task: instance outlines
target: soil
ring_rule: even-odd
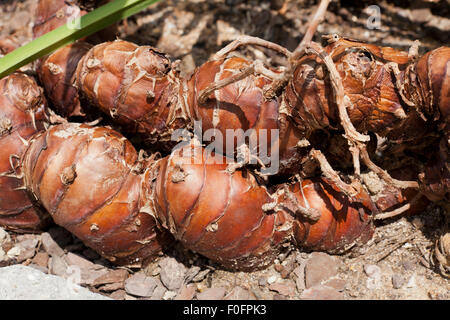
[[[450,281],[441,276],[434,265],[431,253],[436,241],[443,231],[444,209],[430,204],[425,212],[409,217],[395,218],[379,222],[373,239],[365,245],[338,256],[304,252],[294,248],[287,248],[270,268],[255,272],[231,272],[224,270],[202,257],[176,246],[143,270],[127,269],[125,278],[116,279],[106,286],[92,280],[81,283],[92,290],[117,299],[202,299],[206,298],[279,299],[450,299]],[[270,1],[234,0],[198,0],[176,1],[165,0],[118,24],[117,37],[135,42],[155,46],[175,59],[180,59],[180,66],[186,76],[226,44],[242,34],[256,36],[279,44],[293,50],[302,38],[310,14],[315,8],[317,1],[274,0]],[[321,42],[321,35],[336,33],[343,36],[368,42],[407,50],[417,38],[421,42],[420,53],[449,44],[450,30],[450,0],[410,1],[380,1],[375,8],[367,1],[346,0],[332,3],[313,40]],[[0,241],[0,247],[4,253],[3,261],[0,253],[0,266],[20,263],[33,266],[43,271],[67,277],[66,269],[57,268],[57,261],[62,258],[66,265],[75,264],[87,272],[91,270],[108,272],[116,268],[82,245],[80,241],[60,228],[53,226],[48,233],[62,251],[43,245],[46,238],[42,235],[18,235],[11,232]],[[30,41],[34,10],[38,0],[5,0],[0,3],[0,38],[12,35],[22,44]],[[240,53],[275,65],[283,62],[281,58],[264,49],[244,48]],[[152,287],[151,293],[142,295],[132,288],[132,281],[123,281],[142,274],[156,281],[147,281]],[[167,284],[167,275],[160,273],[170,263],[181,280],[177,285]],[[31,249],[24,249],[23,240],[37,239],[37,244]],[[380,10],[379,20],[372,14]],[[17,246],[23,249],[9,251]],[[73,259],[74,254],[81,259]]]

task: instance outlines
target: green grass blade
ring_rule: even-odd
[[[0,59],[0,79],[4,77],[25,65],[81,38],[88,36],[105,28],[117,22],[141,11],[150,5],[161,0],[115,0],[81,17],[79,17],[52,31],[44,35],[17,49]]]

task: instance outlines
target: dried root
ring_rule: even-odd
[[[450,233],[448,232],[443,235],[436,242],[435,247],[433,251],[434,263],[437,265],[438,269],[443,276],[450,279]]]

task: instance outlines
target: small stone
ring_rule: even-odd
[[[93,283],[94,286],[117,283],[122,283],[122,288],[124,282],[128,277],[128,271],[124,269],[119,269],[115,270],[109,271],[106,274],[102,275],[94,280]]]
[[[303,264],[297,267],[293,270],[293,274],[295,275],[295,279],[297,290],[300,292],[305,289],[305,279],[304,275],[305,263],[301,263]]]
[[[310,257],[306,263],[305,268],[305,281],[306,289],[316,285],[321,283],[321,282],[335,276],[338,272],[339,263],[338,265],[338,259],[327,254],[320,252],[313,252]]]
[[[1,246],[5,253],[9,251],[9,250],[15,246],[15,243],[11,241],[6,241],[8,242],[4,242]]]
[[[32,235],[23,235],[19,237],[16,239],[21,241],[17,243],[17,245],[20,249],[20,253],[17,257],[17,260],[19,263],[27,260],[33,258],[36,252],[36,247],[39,242],[39,241],[36,236]]]
[[[402,276],[398,274],[394,274],[392,277],[392,282],[393,288],[398,289],[399,289],[404,285],[405,281],[405,280]]]
[[[93,285],[94,281],[98,278],[108,273],[108,270],[103,266],[95,264],[85,258],[71,252],[70,252],[65,256],[65,260],[69,267],[71,272],[75,276],[79,276],[79,284],[84,285]]]
[[[407,288],[415,288],[417,286],[415,276],[413,275],[408,281],[406,285]]]
[[[367,276],[371,278],[377,278],[377,279],[381,277],[381,271],[380,267],[379,267],[375,265],[371,265],[367,264],[365,265],[364,266],[364,270]]]
[[[49,273],[52,274],[59,276],[65,276],[66,274],[67,267],[68,267],[64,259],[60,256],[54,255],[49,261]]]
[[[272,298],[274,300],[287,300],[289,299],[285,296],[278,293],[275,293]]]
[[[186,273],[186,267],[182,264],[176,261],[176,259],[171,257],[167,257],[159,260],[159,265],[161,269],[160,274],[160,278],[162,282],[166,288],[172,291],[177,291],[183,284]]]
[[[0,244],[4,243],[2,242],[10,241],[10,237],[8,233],[2,228],[0,226]]]
[[[335,279],[331,279],[325,282],[324,285],[331,287],[335,289],[340,292],[341,292],[345,289],[346,283],[346,281],[341,279],[333,278]]]
[[[116,291],[115,291],[109,295],[109,297],[115,300],[123,300],[125,299],[126,291],[124,290],[118,290]]]
[[[237,38],[241,35],[241,32],[229,23],[225,21],[221,20],[217,20],[216,24],[218,29],[217,44],[218,46],[222,46],[224,42],[231,41],[235,40]]]
[[[60,257],[64,255],[64,251],[56,242],[51,236],[49,233],[46,232],[41,234],[41,241],[44,248],[47,253],[51,256],[58,256]]]
[[[155,280],[157,284],[157,285],[150,298],[150,300],[162,300],[168,290],[166,288],[159,279],[156,278]]]
[[[323,285],[317,285],[303,291],[300,297],[300,299],[307,300],[342,300],[343,298],[343,294],[339,292],[335,289],[331,287]]]
[[[177,293],[173,291],[166,291],[164,294],[162,299],[165,300],[172,300],[176,295],[177,297]]]
[[[39,240],[37,239],[41,237],[39,235],[31,234],[20,234],[15,237],[16,244],[17,243],[22,242],[28,240]]]
[[[98,278],[108,273],[108,271],[106,268],[100,269],[89,269],[84,268],[80,269],[77,269],[79,270],[81,274],[80,285],[86,285],[93,286],[94,281]],[[75,272],[78,272],[75,266],[69,266],[69,268],[75,268]]]
[[[414,271],[416,268],[416,262],[411,260],[403,260],[402,263],[402,267],[407,271]]]
[[[222,300],[224,297],[226,292],[225,288],[221,287],[215,287],[213,288],[209,288],[200,293],[197,294],[197,299],[200,300]]]
[[[295,295],[296,291],[295,289],[296,287],[295,283],[292,281],[284,281],[282,282],[276,282],[270,285],[269,288],[270,290],[275,291],[283,295],[292,297],[293,296]]]
[[[194,297],[196,293],[196,289],[195,285],[189,284],[191,285],[186,285],[182,287],[180,291],[174,299],[175,300],[192,300]]]
[[[145,268],[145,273],[150,276],[156,276],[160,274],[161,270],[161,268],[155,263],[153,263]]]
[[[139,299],[135,297],[126,293],[125,292],[124,299],[125,300],[137,300]]]
[[[295,261],[295,255],[290,255],[287,259],[283,261],[282,266],[283,264],[283,269],[280,273],[281,277],[284,279],[288,278],[296,266]]]
[[[102,286],[98,287],[99,292],[100,291],[109,292],[119,290],[124,288],[124,283],[122,282],[115,282],[117,283],[112,283],[106,284]]]
[[[194,282],[199,282],[205,279],[205,277],[209,274],[211,270],[209,269],[205,269],[201,271],[198,274],[193,277],[191,281]]]
[[[5,261],[8,259],[5,252],[4,251],[0,246],[0,262]]]
[[[368,278],[366,281],[366,287],[371,290],[380,288],[382,284],[381,277],[381,270],[379,266],[366,264],[365,266],[364,264],[364,270]]]
[[[271,275],[268,279],[267,277],[267,283],[270,284],[271,284],[277,281],[278,277],[274,275],[272,277]]]
[[[201,268],[198,266],[191,266],[187,271],[185,277],[185,282],[187,283],[191,282],[194,277],[201,271]]]
[[[70,265],[74,265],[79,267],[83,269],[95,269],[94,267],[94,263],[93,263],[90,261],[79,255],[69,252],[66,256],[65,258],[67,263]]]
[[[20,254],[22,250],[20,247],[16,246],[14,246],[14,247],[9,250],[8,250],[6,254],[8,258],[12,259],[17,258]]]
[[[17,260],[19,263],[25,261],[34,257],[36,251],[35,248],[31,248],[25,249],[22,248],[19,255],[17,256]]]
[[[39,241],[38,239],[34,237],[35,238],[26,238],[18,243],[17,245],[23,249],[35,249]]]
[[[239,286],[235,286],[231,291],[224,299],[225,300],[256,300],[256,298],[254,294],[248,290],[243,288]]]
[[[125,291],[130,294],[135,296],[144,297],[151,297],[154,291],[158,284],[155,279],[152,278],[145,275],[145,274],[141,272],[133,275],[126,280],[125,281]]]
[[[267,279],[264,277],[260,277],[258,280],[258,284],[261,286],[266,286],[267,284]]]

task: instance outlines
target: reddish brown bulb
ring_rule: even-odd
[[[372,222],[373,216],[377,211],[367,192],[362,188],[352,201],[334,185],[330,182],[323,179],[316,179],[314,180],[305,180],[290,186],[289,189],[291,195],[295,196],[300,206],[304,208],[312,208],[317,210],[320,214],[320,218],[316,221],[310,219],[299,213],[296,214],[296,218],[293,225],[293,230],[294,238],[298,246],[310,250],[314,250],[327,251],[332,253],[344,251],[356,244],[362,244],[368,241],[372,237],[374,230],[374,226]],[[281,203],[290,201],[285,195],[280,198]]]
[[[415,67],[414,74],[410,73],[412,85],[410,88],[410,93],[422,113],[434,120],[438,120],[448,136],[450,128],[450,47],[440,47],[440,48],[430,51],[420,58]]]
[[[87,52],[92,46],[85,42],[77,42],[58,50],[46,57],[38,67],[37,71],[41,82],[45,88],[46,94],[57,113],[65,117],[84,115],[80,102],[79,91],[75,84],[75,72],[79,61]]]
[[[279,252],[280,246],[288,239],[290,228],[289,216],[282,212],[267,212],[263,210],[264,205],[273,201],[265,187],[261,186],[250,172],[244,171],[227,172],[226,158],[216,155],[204,156],[200,147],[187,146],[174,151],[160,162],[158,174],[154,188],[154,210],[166,228],[186,247],[207,257],[228,268],[246,270],[265,267],[271,263]]]
[[[293,170],[298,169],[302,157],[298,152],[297,144],[301,135],[300,131],[291,123],[278,98],[269,100],[264,99],[263,88],[273,83],[271,79],[258,73],[253,72],[242,80],[236,81],[212,92],[204,97],[204,92],[214,83],[218,83],[227,79],[250,67],[250,61],[237,57],[230,58],[207,62],[197,69],[189,81],[188,85],[189,91],[189,107],[194,119],[201,122],[203,132],[213,129],[217,130],[223,138],[223,149],[217,151],[230,157],[234,156],[235,149],[226,150],[226,145],[230,143],[235,146],[245,142],[245,134],[248,140],[253,139],[254,147],[247,143],[255,154],[259,154],[261,150],[267,150],[266,155],[270,155],[271,159],[279,158],[281,172],[287,168]],[[226,136],[231,129],[234,135]]]
[[[73,19],[81,15],[86,14],[86,11],[80,9],[79,5],[79,1],[75,0],[47,0],[43,1],[39,1],[37,7],[33,29],[33,37],[36,38],[41,36],[57,28],[66,23],[69,19]]]
[[[77,72],[77,85],[90,102],[98,107],[132,132],[144,133],[145,138],[153,142],[163,144],[170,140],[172,131],[179,128],[186,128],[190,122],[189,116],[186,111],[183,93],[184,88],[171,67],[170,62],[166,56],[150,46],[138,46],[132,43],[118,40],[101,44],[94,47],[81,59]]]
[[[146,183],[138,172],[141,168],[135,149],[123,136],[109,128],[74,124],[57,125],[34,137],[22,161],[26,185],[52,216],[54,222],[70,231],[87,245],[115,263],[133,265],[140,265],[147,259],[159,253],[162,247],[171,241],[167,233],[158,230],[153,216],[149,213],[147,200],[142,194]]]
[[[48,215],[33,204],[26,191],[19,166],[20,158],[26,149],[30,138],[36,133],[44,129],[44,123],[46,119],[46,102],[41,89],[37,85],[33,78],[21,73],[14,73],[0,80],[0,150],[2,150],[0,154],[0,226],[16,231],[36,231],[46,225],[49,219]]]
[[[80,103],[80,98],[78,90],[75,84],[75,71],[79,61],[82,57],[91,47],[90,43],[97,43],[114,39],[115,35],[116,26],[113,25],[103,30],[88,37],[80,39],[75,43],[64,47],[37,61],[36,66],[36,71],[49,99],[57,113],[65,117],[85,115]],[[108,0],[42,0],[38,2],[33,31],[33,38],[39,37],[67,23],[73,28],[79,28],[75,25],[71,25],[75,19],[86,14],[89,6],[89,10],[94,6],[99,6],[110,1]]]
[[[410,108],[403,99],[396,84],[397,80],[401,83],[407,66],[411,62],[406,52],[398,51],[388,47],[380,47],[342,38],[326,46],[325,50],[332,58],[340,75],[346,96],[350,102],[347,111],[351,121],[359,133],[373,132],[383,136],[388,136],[393,140],[414,140],[424,135],[428,130],[416,130],[417,126],[424,127],[424,122],[414,108]],[[315,56],[307,56],[302,59],[286,89],[285,94],[287,105],[297,126],[307,134],[313,130],[339,128],[340,122],[332,88],[326,67],[321,59]],[[391,65],[397,65],[399,73],[395,76]]]
[[[433,153],[425,165],[423,171],[419,174],[420,188],[423,193],[432,201],[437,202],[441,202],[445,208],[449,209],[450,205],[450,144],[449,139],[444,137],[441,140],[437,150]]]

